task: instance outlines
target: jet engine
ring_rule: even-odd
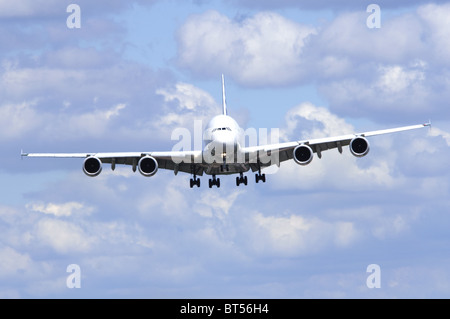
[[[293,153],[293,157],[296,163],[300,165],[306,165],[310,163],[312,161],[313,157],[313,150],[307,145],[303,144],[294,148]]]
[[[83,166],[83,170],[85,174],[91,177],[93,177],[97,176],[101,173],[102,169],[102,163],[100,159],[94,156],[88,156],[84,161]]]
[[[153,176],[156,173],[158,169],[158,163],[156,159],[148,155],[143,157],[139,160],[138,165],[139,172],[143,175],[147,177]]]
[[[367,139],[361,136],[357,136],[350,141],[349,147],[352,154],[357,157],[362,157],[366,155],[369,151],[370,147],[369,148],[369,143]]]

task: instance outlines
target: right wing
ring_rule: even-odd
[[[110,152],[88,153],[21,153],[21,156],[41,158],[88,158],[93,157],[101,160],[101,163],[110,163],[113,170],[116,164],[130,165],[135,172],[139,161],[144,157],[149,156],[155,159],[158,164],[158,168],[173,170],[176,175],[179,172],[185,172],[190,174],[203,175],[204,169],[202,165],[202,151],[170,151],[168,152]]]

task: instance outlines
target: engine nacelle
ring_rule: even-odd
[[[312,161],[313,157],[313,150],[307,145],[303,144],[294,148],[293,153],[293,157],[296,163],[300,165],[306,165],[310,163]]]
[[[101,173],[102,169],[102,163],[100,159],[94,156],[88,156],[84,161],[83,166],[83,170],[85,174],[91,177],[93,177],[97,176]]]
[[[140,173],[144,176],[148,177],[152,176],[157,173],[158,167],[158,163],[156,159],[148,155],[141,158],[138,163],[138,168]]]
[[[369,151],[370,148],[369,143],[367,139],[361,136],[357,136],[350,141],[349,147],[352,154],[357,157],[362,157],[366,155]]]

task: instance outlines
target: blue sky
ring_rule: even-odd
[[[0,1],[0,141],[3,149],[0,173],[0,298],[379,298],[448,298],[450,294],[449,215],[450,101],[450,30],[448,23],[450,4],[442,1],[380,1],[381,29],[368,29],[366,6],[359,1],[250,1],[219,0],[191,1],[72,1],[81,7],[81,29],[69,29],[66,25],[68,1],[48,0]],[[120,166],[113,173],[107,164],[96,179],[85,176],[77,159],[20,159],[20,149],[32,152],[150,151],[171,150],[176,141],[171,141],[171,132],[178,127],[192,128],[195,119],[205,120],[221,111],[221,74],[225,73],[229,113],[244,127],[280,128],[281,138],[288,140],[336,135],[422,123],[432,119],[433,128],[370,138],[371,150],[365,158],[354,158],[346,148],[342,155],[332,149],[306,167],[287,161],[262,184],[255,184],[251,173],[248,187],[235,187],[234,177],[222,177],[220,189],[207,189],[207,177],[202,177],[202,188],[189,189],[189,176],[162,170],[149,179]],[[67,265],[78,264],[81,272],[81,288],[67,288]],[[380,265],[381,288],[367,288],[367,265]]]

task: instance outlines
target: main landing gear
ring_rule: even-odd
[[[255,174],[255,180],[257,184],[260,180],[261,181],[264,183],[266,182],[265,174],[257,173],[259,174]]]
[[[196,171],[195,166],[191,166],[191,172],[193,176],[194,177],[190,179],[190,188],[193,188],[194,185],[197,185],[195,186],[200,187],[200,180],[196,175]]]
[[[194,175],[194,177],[190,179],[190,188],[193,188],[194,185],[197,185],[195,186],[200,187],[200,179],[198,178]]]
[[[214,174],[212,179],[209,179],[209,188],[212,188],[213,185],[217,186],[217,188],[220,188],[220,178],[216,178],[216,174],[215,176]]]
[[[236,177],[236,186],[239,186],[242,182],[245,186],[246,184],[247,186],[248,180],[247,176],[243,176],[243,173],[241,172],[239,177]]]
[[[265,174],[261,174],[261,169],[259,164],[258,167],[258,174],[255,174],[255,180],[257,184],[260,180],[261,181],[264,183],[266,182]]]

